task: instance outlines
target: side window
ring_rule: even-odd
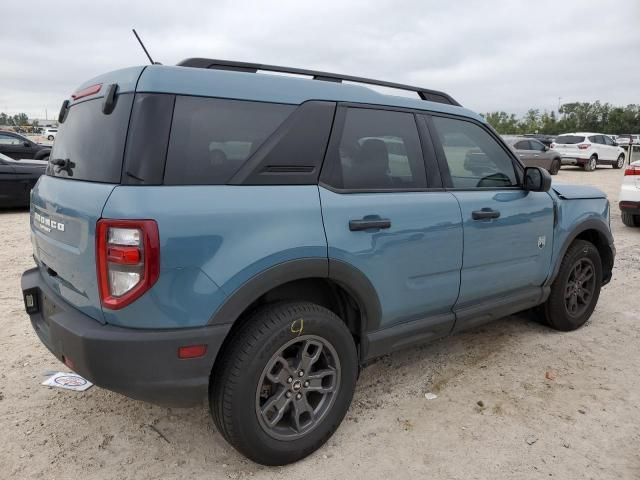
[[[588,137],[589,141],[593,143],[599,144],[600,142],[598,138],[598,136],[594,135]]]
[[[604,137],[603,135],[604,143],[609,146],[613,146],[613,140],[608,135],[605,135]]]
[[[498,142],[484,129],[472,122],[450,118],[434,116],[432,117],[436,132],[442,146],[449,169],[453,187],[467,189],[489,187],[493,188],[514,186],[518,185],[517,178],[511,158]]]
[[[529,150],[529,141],[524,140],[516,143],[514,146],[517,150]]]
[[[329,151],[329,157],[333,163],[331,177],[327,182],[338,188],[361,190],[386,189],[413,189],[426,187],[426,177],[420,142],[414,115],[409,113],[359,108],[347,108],[344,125],[336,151]]]
[[[545,146],[540,141],[536,140],[530,140],[531,148],[531,150],[539,151],[543,151],[545,150]]]
[[[278,127],[296,107],[291,105],[195,97],[179,96],[176,99],[166,164],[164,183],[169,184],[224,184]]]
[[[18,145],[22,143],[20,139],[9,135],[6,135],[0,134],[0,144],[9,145]]]

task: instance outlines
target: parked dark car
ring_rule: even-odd
[[[521,161],[526,166],[536,166],[541,167],[549,171],[552,175],[556,175],[560,169],[562,161],[561,156],[558,152],[550,149],[540,141],[534,138],[528,138],[524,136],[503,136],[504,141],[513,148]]]
[[[30,202],[30,192],[41,175],[45,173],[47,162],[40,160],[16,160],[0,153],[0,207],[21,207],[28,206]]]
[[[36,143],[21,134],[9,131],[0,131],[0,153],[8,156],[14,159],[25,159],[48,160],[52,147]]]

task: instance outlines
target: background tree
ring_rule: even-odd
[[[588,102],[574,102],[561,105],[558,117],[554,111],[540,113],[539,109],[530,109],[521,117],[501,111],[488,113],[484,115],[488,123],[492,125],[500,134],[513,134],[538,133],[554,135],[570,132],[583,131],[590,131],[610,134],[633,133],[640,133],[640,105],[632,104],[623,107],[597,101],[592,103]]]

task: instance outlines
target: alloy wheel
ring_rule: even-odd
[[[334,348],[327,340],[315,335],[301,335],[288,342],[271,357],[263,371],[257,387],[255,406],[259,423],[268,435],[279,440],[292,440],[306,435],[321,422],[334,403],[340,383],[340,361]]]
[[[575,262],[570,271],[565,288],[565,307],[568,314],[573,317],[578,317],[584,313],[590,305],[595,290],[596,280],[594,263],[588,258],[581,258]]]

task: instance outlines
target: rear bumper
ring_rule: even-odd
[[[622,212],[626,212],[634,214],[640,214],[640,201],[630,201],[624,200],[619,202],[619,207]]]
[[[132,329],[100,324],[71,306],[55,294],[44,282],[38,269],[34,268],[23,273],[21,284],[23,292],[27,291],[37,298],[37,311],[29,314],[33,327],[40,339],[55,356],[76,372],[99,386],[133,398],[167,406],[190,406],[201,404],[207,395],[209,379],[215,358],[231,325],[221,325],[187,329],[161,330]],[[207,353],[201,358],[182,360],[176,355],[180,346],[207,344]]]

